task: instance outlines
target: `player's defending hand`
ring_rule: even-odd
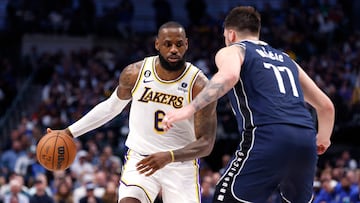
[[[169,130],[172,126],[173,123],[175,122],[189,118],[196,112],[195,108],[191,105],[187,105],[179,109],[177,109],[167,112],[163,119],[162,124],[163,122],[163,127],[165,131]]]
[[[153,174],[158,170],[162,168],[167,164],[173,161],[172,158],[171,153],[167,152],[160,152],[149,155],[137,163],[136,167],[140,174],[144,174],[147,176],[149,176]]]

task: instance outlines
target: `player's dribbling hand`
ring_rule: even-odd
[[[138,170],[140,174],[145,174],[143,175],[149,176],[153,174],[158,170],[162,168],[167,164],[171,162],[172,160],[171,154],[168,152],[157,152],[159,153],[155,153],[148,156],[143,159],[136,164],[137,170]]]
[[[67,128],[63,130],[52,130],[51,128],[47,128],[46,131],[46,133],[51,133],[53,131],[57,132],[55,131],[61,131],[61,132],[66,134],[73,138],[73,136],[69,130]]]

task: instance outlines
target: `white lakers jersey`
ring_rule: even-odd
[[[129,134],[126,142],[126,146],[135,151],[143,155],[148,155],[156,152],[163,151],[174,150],[182,147],[196,140],[194,129],[194,119],[192,116],[190,119],[181,121],[174,123],[172,128],[166,132],[164,131],[162,121],[167,111],[180,108],[189,103],[192,99],[192,89],[195,81],[200,71],[198,68],[189,63],[186,63],[186,68],[180,76],[174,80],[166,81],[159,78],[155,69],[155,61],[158,56],[153,56],[145,58],[135,85],[132,91],[132,100],[129,118]]]

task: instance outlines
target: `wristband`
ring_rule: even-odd
[[[168,151],[170,152],[171,158],[171,162],[174,162],[175,160],[174,154],[172,150]]]

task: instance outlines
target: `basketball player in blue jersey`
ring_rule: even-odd
[[[171,130],[165,131],[162,122],[165,112],[179,108],[190,103],[205,86],[209,79],[196,67],[190,63],[185,61],[185,54],[188,48],[188,41],[184,27],[175,22],[168,22],[160,27],[155,43],[155,47],[159,54],[129,65],[121,73],[118,86],[109,98],[96,106],[79,120],[63,131],[72,136],[77,137],[104,124],[123,111],[125,106],[131,101],[129,120],[129,133],[125,144],[129,148],[122,173],[119,191],[119,203],[152,203],[160,192],[164,203],[200,203],[199,167],[198,158],[209,155],[215,142],[217,121],[216,114],[216,101],[212,102],[193,116],[175,124]]]
[[[165,130],[170,129],[180,120],[187,118],[213,101],[228,93],[232,108],[236,117],[241,137],[241,141],[226,170],[217,184],[213,201],[217,203],[233,203],[237,202],[248,203],[265,203],[274,191],[279,191],[283,202],[304,203],[312,201],[313,183],[317,161],[317,155],[323,154],[330,145],[330,137],[332,133],[334,121],[334,107],[331,101],[316,85],[302,69],[286,54],[259,40],[261,19],[259,13],[252,7],[236,7],[230,11],[224,22],[224,34],[226,47],[219,50],[215,56],[215,60],[218,70],[204,89],[190,104],[181,109],[168,112],[164,118]],[[309,103],[317,111],[317,125],[306,107],[305,102]]]

